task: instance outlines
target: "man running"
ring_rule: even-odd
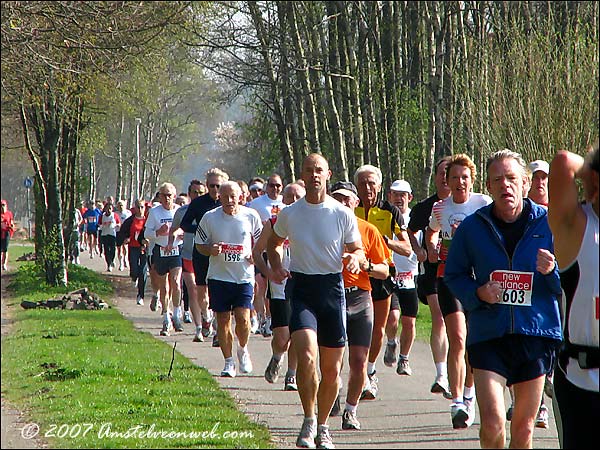
[[[219,190],[222,183],[229,180],[229,176],[224,172],[217,168],[213,168],[206,172],[206,185],[208,189],[207,193],[198,197],[191,202],[184,216],[181,221],[180,227],[184,232],[196,234],[199,223],[205,213],[220,206],[219,195]],[[192,259],[194,270],[195,281],[197,286],[196,293],[201,310],[202,324],[202,333],[203,337],[209,337],[212,332],[211,318],[209,312],[208,290],[206,278],[209,264],[209,257],[199,253],[195,246],[192,252]],[[218,346],[218,339],[215,333],[213,345]]]
[[[436,377],[430,389],[431,393],[439,393],[448,399],[452,398],[449,388],[447,372],[447,364],[448,342],[445,323],[439,306],[437,288],[437,262],[433,263],[428,261],[425,241],[420,245],[416,237],[419,232],[424,237],[429,221],[433,204],[450,196],[450,190],[446,181],[446,168],[451,156],[445,156],[436,162],[434,180],[436,191],[433,195],[415,205],[411,211],[408,232],[413,250],[417,256],[418,261],[423,264],[423,272],[417,279],[417,293],[420,301],[429,306],[432,321],[430,337],[430,347],[436,370]]]
[[[182,265],[181,248],[182,240],[178,235],[173,243],[169,245],[169,236],[174,214],[178,207],[175,203],[176,191],[175,186],[170,183],[163,183],[159,188],[159,205],[152,208],[149,213],[145,225],[145,236],[155,238],[152,256],[154,268],[157,275],[156,279],[159,296],[164,316],[161,336],[169,336],[172,328],[179,332],[183,331],[181,304],[181,269]],[[169,300],[173,305],[172,317],[169,308]]]
[[[356,218],[366,258],[360,265],[360,271],[357,275],[344,268],[343,272],[345,296],[346,300],[346,317],[347,323],[349,374],[345,408],[342,414],[342,430],[361,430],[361,425],[357,417],[357,408],[360,397],[367,378],[367,362],[369,349],[371,345],[373,322],[373,308],[372,304],[370,278],[385,280],[389,275],[389,267],[387,262],[390,257],[390,252],[377,227],[362,219]],[[350,182],[341,182],[333,184],[330,195],[353,211],[358,205],[360,200],[355,186]]]
[[[382,175],[380,169],[371,165],[364,165],[355,170],[354,179],[361,203],[355,210],[355,215],[375,225],[383,237],[389,249],[403,256],[408,256],[413,252],[400,210],[386,200],[378,199],[382,188]],[[376,361],[383,345],[386,325],[390,307],[393,280],[391,276],[385,280],[371,279],[372,295],[374,313],[373,334],[369,353],[367,373],[368,379],[361,398],[369,400],[376,398],[378,392],[376,372]],[[389,261],[391,268],[390,273],[393,274],[393,262]]]
[[[269,278],[270,302],[270,307],[272,318],[272,331],[273,335],[271,343],[272,355],[264,374],[266,381],[273,383],[277,382],[282,364],[283,355],[288,351],[288,367],[284,382],[284,391],[297,391],[296,375],[297,359],[294,353],[289,351],[290,341],[289,323],[291,312],[290,300],[285,296],[285,281],[281,284],[272,282]],[[273,234],[273,227],[277,219],[277,215],[266,222],[260,237],[253,249],[253,259],[258,271],[269,276],[270,269],[263,257],[269,237]],[[283,202],[287,207],[306,195],[304,187],[294,183],[286,186],[283,191]],[[289,269],[289,242],[284,242],[283,268]]]
[[[268,258],[272,268],[271,275],[274,282],[281,283],[287,279],[286,292],[290,299],[292,307],[290,326],[292,348],[298,359],[297,383],[304,414],[304,421],[296,442],[297,447],[312,448],[333,448],[327,420],[339,388],[339,377],[346,340],[345,319],[345,303],[343,287],[342,270],[344,264],[350,272],[357,274],[365,258],[356,219],[350,210],[327,195],[327,182],[331,176],[327,160],[319,154],[311,154],[304,159],[302,166],[302,175],[306,188],[306,196],[281,211],[267,245]],[[282,265],[283,243],[288,237],[291,255],[289,272]],[[317,360],[320,366],[321,382],[317,381]],[[314,409],[318,405],[317,417]]]
[[[548,223],[546,209],[523,197],[528,178],[525,162],[519,154],[506,149],[491,154],[486,163],[486,186],[493,198],[492,204],[479,209],[473,214],[465,218],[454,234],[447,258],[444,279],[449,289],[460,301],[467,313],[469,331],[466,337],[469,362],[473,369],[481,421],[480,444],[482,448],[505,448],[505,412],[504,393],[506,386],[514,385],[515,405],[511,425],[511,448],[531,448],[534,425],[543,390],[545,375],[552,366],[555,351],[561,340],[561,333],[558,300],[561,290],[557,267],[553,253],[553,240]]]
[[[252,244],[258,240],[262,229],[260,218],[255,210],[238,204],[242,189],[235,181],[226,181],[220,186],[219,195],[222,206],[207,212],[200,221],[195,239],[196,249],[202,254],[210,257],[207,278],[211,309],[216,313],[218,340],[225,362],[221,377],[236,377],[236,366],[232,355],[233,345],[233,334],[231,330],[231,312],[235,316],[235,333],[238,339],[238,348],[237,353],[240,373],[250,373],[253,369],[247,346],[250,332],[250,311],[253,294],[254,270],[252,259]]]
[[[384,364],[390,367],[397,363],[396,371],[398,375],[412,375],[412,370],[409,363],[409,357],[416,334],[416,320],[419,302],[416,289],[415,278],[418,273],[418,262],[416,254],[412,252],[410,256],[403,256],[394,252],[392,256],[396,272],[394,278],[395,285],[392,293],[390,311],[386,327],[387,344],[384,356]],[[388,194],[388,201],[400,209],[405,223],[409,222],[410,209],[408,206],[413,197],[410,184],[404,180],[396,180],[391,185]],[[400,337],[399,359],[397,353],[398,343],[397,334],[400,317],[400,309],[402,313],[401,318],[402,327]]]
[[[565,344],[560,353],[554,379],[555,412],[559,433],[561,448],[583,448],[595,441],[600,410],[599,376],[600,356],[599,322],[600,316],[599,283],[599,200],[600,196],[599,177],[600,167],[598,141],[585,158],[566,151],[559,151],[550,164],[549,223],[553,233],[557,260],[561,270],[561,279],[565,294]],[[577,177],[583,182],[584,203],[579,203]]]

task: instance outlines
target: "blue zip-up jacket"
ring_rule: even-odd
[[[505,248],[502,235],[494,225],[491,215],[493,203],[478,210],[473,214],[464,219],[453,237],[446,264],[444,280],[451,291],[460,301],[468,314],[467,346],[477,343],[501,337],[507,334],[521,334],[562,340],[562,333],[559,312],[558,297],[562,294],[557,264],[551,273],[544,275],[536,271],[537,250],[541,248],[554,253],[553,239],[548,223],[546,210],[528,199],[523,200],[532,204],[524,234],[517,244],[511,260]],[[490,274],[495,270],[509,270],[534,273],[531,307],[502,304],[489,304],[477,298],[476,289],[490,280]]]

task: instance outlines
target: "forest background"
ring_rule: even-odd
[[[506,147],[522,153],[526,160],[549,159],[562,147],[580,153],[599,136],[598,29],[599,3],[574,1],[430,1],[128,2],[6,1],[1,3],[2,55],[2,195],[19,218],[27,214],[24,177],[31,176],[37,256],[49,284],[66,284],[68,277],[64,256],[73,223],[71,211],[83,200],[112,196],[130,201],[138,197],[151,198],[160,182],[171,181],[183,192],[192,178],[202,178],[208,167],[221,167],[237,180],[279,171],[287,182],[297,178],[303,156],[318,151],[329,159],[334,180],[351,179],[355,168],[367,162],[382,168],[385,187],[399,177],[411,182],[416,199],[424,199],[431,190],[431,171],[436,158],[463,151],[472,157],[482,175],[487,154]],[[481,175],[475,189],[484,190]]]

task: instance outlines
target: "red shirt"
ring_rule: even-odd
[[[129,247],[139,247],[141,246],[137,239],[139,235],[143,229],[145,224],[146,218],[142,218],[134,217],[130,228],[129,241]]]
[[[12,237],[14,233],[14,220],[13,213],[8,210],[1,214],[1,239],[5,239],[8,233]]]

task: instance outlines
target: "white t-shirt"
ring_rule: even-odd
[[[441,247],[439,255],[441,261],[445,261],[448,253],[451,241],[456,229],[466,217],[472,214],[482,207],[492,203],[492,199],[488,195],[477,193],[471,193],[468,200],[463,203],[455,203],[451,196],[437,202],[433,205],[429,223],[429,228],[434,232],[439,231],[440,235]]]
[[[343,266],[341,258],[344,252],[344,245],[355,242],[361,244],[361,239],[356,218],[352,210],[337,201],[328,195],[323,203],[316,204],[308,203],[304,197],[280,211],[274,230],[279,237],[289,237],[291,258],[290,265],[290,271],[311,275],[341,273]]]
[[[254,243],[259,239],[262,229],[262,223],[258,214],[255,210],[240,205],[238,214],[232,215],[224,213],[222,206],[204,214],[198,227],[195,238],[195,244],[208,244],[223,243],[222,252],[216,256],[210,256],[207,278],[217,280],[240,284],[245,283],[254,283],[254,265],[248,259],[251,255]]]
[[[283,209],[286,205],[283,203],[283,196],[278,196],[276,200],[272,200],[269,196],[265,194],[258,197],[249,203],[249,207],[256,210],[259,214],[260,218],[263,223],[267,220],[272,216],[272,209],[274,206],[279,208],[279,210]]]
[[[116,216],[113,211],[108,217],[104,213],[100,216],[99,223],[99,227],[102,236],[108,236],[108,235],[116,237],[116,233],[119,226],[121,222],[117,220]]]
[[[419,263],[416,255],[413,251],[409,257],[401,255],[395,252],[392,252],[393,261],[396,271],[396,283],[399,288],[404,289],[411,289],[415,288],[414,278],[419,272]],[[405,224],[409,223],[410,219],[410,208],[407,208],[406,213],[402,214]],[[420,242],[422,233],[420,229],[415,236],[418,242],[419,240]],[[394,234],[394,240],[398,240],[397,236]]]
[[[152,208],[149,211],[145,226],[145,231],[144,236],[151,241],[160,246],[163,247],[167,246],[169,237],[168,234],[159,236],[156,235],[156,231],[164,224],[168,225],[170,231],[175,211],[180,207],[176,204],[173,210],[168,210],[166,209],[160,204]],[[173,241],[173,247],[176,247],[182,244],[182,240],[178,237]]]

